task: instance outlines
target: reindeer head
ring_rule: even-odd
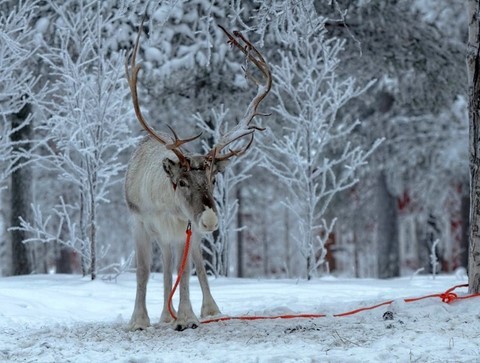
[[[198,155],[187,157],[188,163],[188,167],[176,161],[166,157],[163,161],[163,167],[171,182],[174,190],[177,203],[183,213],[197,228],[200,232],[205,233],[211,232],[216,230],[218,226],[218,219],[216,213],[216,207],[213,192],[214,179],[216,174],[223,171],[227,162],[225,161],[214,163],[212,171],[212,166],[204,156]]]
[[[216,230],[218,226],[218,221],[213,193],[213,186],[216,174],[223,171],[230,158],[244,154],[252,146],[255,130],[263,131],[264,129],[252,124],[254,117],[261,114],[257,111],[259,105],[270,91],[272,82],[271,72],[263,57],[251,43],[238,32],[230,33],[220,26],[229,39],[228,42],[242,51],[248,60],[255,65],[265,78],[263,85],[246,72],[246,76],[258,85],[258,92],[247,108],[246,114],[234,128],[221,137],[217,144],[213,146],[211,150],[204,155],[195,155],[187,154],[181,149],[182,145],[199,138],[201,134],[185,139],[180,139],[172,128],[168,126],[173,135],[169,136],[157,134],[146,122],[141,112],[138,99],[137,86],[138,73],[141,67],[136,61],[140,37],[143,27],[143,19],[142,21],[131,58],[130,71],[127,57],[126,66],[126,73],[131,92],[135,112],[138,120],[149,135],[174,153],[178,160],[166,157],[162,162],[164,170],[170,180],[175,193],[177,205],[185,216],[195,225],[200,232],[210,232]],[[228,148],[225,152],[226,147],[234,142],[239,144],[245,137],[247,141],[237,149]]]

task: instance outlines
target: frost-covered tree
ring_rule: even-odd
[[[0,62],[1,66],[0,81],[0,115],[1,119],[0,130],[0,160],[1,164],[0,181],[1,185],[21,164],[19,160],[24,158],[22,144],[26,144],[30,140],[13,140],[24,128],[29,126],[32,118],[31,112],[25,112],[25,118],[19,115],[34,101],[35,95],[34,88],[39,78],[29,66],[29,61],[34,55],[38,49],[35,39],[35,28],[31,25],[37,9],[35,1],[28,1],[17,4],[8,1],[1,5],[0,22],[2,29],[0,33]],[[17,115],[18,121],[12,123],[11,118]]]
[[[325,27],[326,19],[317,14],[312,1],[304,1],[296,6],[286,3],[275,3],[272,8],[279,12],[272,28],[280,30],[277,39],[283,48],[279,51],[280,63],[271,67],[276,87],[274,91],[278,105],[274,109],[277,115],[285,124],[282,135],[276,136],[270,147],[265,148],[265,167],[290,187],[291,194],[285,200],[285,204],[297,218],[298,230],[295,237],[306,263],[306,276],[310,279],[317,269],[324,261],[326,251],[324,245],[332,230],[334,221],[328,222],[324,218],[330,203],[336,194],[353,186],[358,180],[357,172],[377,146],[377,142],[370,146],[356,145],[353,134],[360,123],[354,119],[339,120],[339,112],[349,101],[363,93],[370,85],[363,87],[356,87],[354,77],[340,77],[336,74],[339,63],[339,56],[344,44],[342,40],[328,37]]]
[[[41,143],[32,141],[32,127],[33,113],[32,104],[38,102],[42,95],[38,82],[38,73],[33,66],[37,55],[38,45],[34,20],[38,10],[38,1],[24,1],[20,2],[6,1],[0,5],[0,73],[0,190],[6,187],[6,182],[10,181],[8,196],[10,200],[10,222],[2,221],[2,225],[6,227],[19,224],[18,218],[28,212],[32,194],[31,187],[32,182],[30,165],[34,160],[32,153]],[[23,242],[27,235],[21,231],[11,230],[9,235],[12,247],[12,274],[25,274],[31,272],[31,262],[29,261],[27,249]],[[0,252],[6,249],[6,241],[1,240],[0,245]],[[8,209],[5,204],[1,209]]]
[[[34,206],[32,220],[22,219],[22,229],[33,235],[26,241],[55,242],[71,247],[81,255],[83,273],[95,278],[97,271],[98,245],[105,249],[109,246],[97,242],[98,210],[101,205],[108,202],[110,189],[122,180],[122,172],[126,165],[119,159],[121,154],[136,141],[130,135],[128,118],[131,110],[126,100],[127,91],[124,79],[124,54],[107,54],[108,48],[102,34],[116,20],[124,14],[121,8],[114,11],[102,8],[102,3],[86,3],[73,0],[60,5],[53,1],[49,3],[56,13],[51,26],[55,27],[58,44],[48,48],[43,57],[54,79],[52,83],[54,95],[42,123],[37,129],[48,136],[48,150],[42,164],[44,168],[57,174],[66,193],[61,190],[57,193],[58,203],[46,217],[40,206]]]

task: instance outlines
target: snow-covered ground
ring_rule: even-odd
[[[178,332],[165,325],[156,325],[144,331],[129,332],[127,326],[134,304],[135,278],[133,274],[123,274],[117,282],[93,281],[78,276],[56,275],[37,275],[18,277],[0,278],[0,362],[273,362],[480,362],[480,297],[447,304],[436,298],[405,304],[403,298],[443,292],[452,286],[467,282],[464,275],[439,276],[435,279],[424,276],[389,280],[349,279],[324,278],[311,281],[238,279],[224,278],[211,280],[212,291],[222,312],[227,315],[275,315],[289,313],[327,313],[327,318],[254,321],[228,321],[202,325],[197,329]],[[147,300],[151,321],[158,321],[162,307],[161,275],[154,274],[149,284]],[[330,315],[361,307],[375,304],[392,299],[396,300],[392,305],[361,313],[354,316],[337,318]],[[192,299],[195,311],[199,313],[201,301],[201,292],[196,278],[192,277]],[[393,320],[384,320],[385,311],[393,311]],[[466,289],[459,289],[459,295],[466,293]]]

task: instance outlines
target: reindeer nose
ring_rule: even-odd
[[[216,224],[212,226],[213,225],[208,225],[203,222],[202,223],[202,228],[207,231],[214,231],[218,229],[218,223],[214,223]]]
[[[216,214],[211,208],[207,208],[202,214],[200,220],[200,227],[206,231],[207,232],[212,232],[218,229],[218,219]]]

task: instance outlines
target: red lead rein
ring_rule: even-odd
[[[307,318],[322,318],[328,316],[325,314],[288,314],[290,315],[267,316],[246,316],[232,317],[226,316],[200,321],[204,324],[232,320],[263,320],[284,319]],[[458,288],[468,287],[468,283],[454,286],[443,293],[427,295],[421,297],[404,299],[405,303],[409,303],[429,298],[440,298],[442,302],[450,304],[457,300],[463,300],[480,296],[480,293],[475,293],[463,296],[458,296],[456,293],[452,292]],[[176,316],[172,307],[172,299],[178,285],[183,274],[188,258],[188,254],[190,247],[190,241],[192,233],[190,220],[186,230],[186,241],[183,255],[177,278],[168,299],[168,307],[171,317],[176,320]],[[335,317],[343,317],[353,315],[361,312],[375,309],[379,307],[389,305],[394,302],[394,300],[390,300],[371,306],[332,315]]]
[[[173,310],[172,305],[172,300],[179,283],[184,271],[186,264],[188,260],[188,255],[190,247],[190,243],[192,232],[191,227],[191,223],[189,220],[186,231],[186,239],[185,246],[177,278],[168,298],[168,309],[170,314],[175,321],[177,318]]]
[[[322,318],[327,317],[327,314],[307,314],[295,314],[272,316],[254,316],[224,317],[214,318],[202,321],[203,324],[211,323],[230,320],[269,320],[278,319],[315,318]],[[476,293],[463,296],[459,296],[453,292],[456,288],[468,287],[468,284],[463,284],[461,285],[457,285],[447,290],[446,292],[438,294],[433,294],[415,298],[408,298],[403,300],[407,303],[410,303],[424,299],[438,297],[445,303],[451,304],[456,300],[463,300],[475,297],[479,297],[480,293]],[[361,312],[375,309],[382,306],[389,305],[394,302],[394,300],[390,300],[375,305],[332,315],[334,317],[343,317],[353,315]]]

